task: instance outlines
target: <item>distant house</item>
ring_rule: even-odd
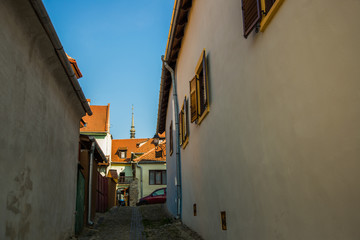
[[[121,190],[129,188],[130,185],[136,178],[138,182],[135,186],[137,190],[132,195],[130,192],[130,200],[136,203],[141,197],[151,193],[154,189],[166,186],[166,156],[165,158],[166,150],[165,143],[162,143],[156,148],[152,138],[144,139],[137,139],[114,139],[112,143],[112,157],[111,170],[116,170],[119,176],[118,187]],[[159,179],[159,174],[161,175]]]
[[[0,204],[0,239],[69,239],[74,235],[76,218],[76,204],[79,146],[79,121],[86,114],[91,115],[92,113],[72,67],[67,57],[41,0],[18,0],[14,1],[0,1],[0,114],[1,176],[0,187],[1,191]]]
[[[80,129],[81,134],[92,136],[95,138],[105,155],[108,160],[108,163],[111,163],[111,152],[112,136],[110,132],[110,104],[103,106],[94,105],[90,105],[90,101],[88,98],[88,102],[93,113],[93,115],[89,116],[87,115],[82,118],[84,126]],[[107,173],[107,165],[99,165],[99,170],[104,177]]]
[[[166,166],[166,142],[165,140],[156,147],[153,148],[139,157],[134,159],[136,166],[136,172],[135,176],[140,180],[139,188],[139,192],[138,199],[139,199],[152,193],[155,189],[166,187],[167,183]]]
[[[206,239],[359,239],[360,163],[360,71],[359,62],[360,46],[359,1],[316,1],[198,0],[177,0],[175,5],[162,69],[158,113],[158,132],[166,131],[167,155],[167,205],[170,212]],[[176,85],[177,95],[173,95]],[[176,99],[179,107],[176,112]]]

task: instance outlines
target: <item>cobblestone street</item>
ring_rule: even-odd
[[[97,213],[96,219],[93,227],[84,229],[82,233],[77,239],[79,240],[120,239],[141,240],[145,239],[152,240],[158,239],[173,240],[183,239],[188,240],[199,240],[203,239],[199,235],[192,231],[180,222],[169,217],[166,212],[163,204],[158,204],[154,205],[149,205],[137,207],[114,207],[105,213]]]

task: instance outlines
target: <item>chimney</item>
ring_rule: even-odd
[[[86,99],[88,103],[89,107],[90,105],[91,100],[90,99]]]

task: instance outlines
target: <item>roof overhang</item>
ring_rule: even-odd
[[[82,134],[80,134],[80,143],[84,148],[89,149],[91,148],[91,145],[94,141],[95,145],[95,150],[94,152],[96,161],[99,163],[108,163],[108,161],[105,155],[99,145],[96,141],[94,137]]]
[[[188,20],[188,12],[190,11],[192,4],[192,0],[176,0],[174,4],[174,8],[170,27],[168,40],[164,59],[169,65],[171,68],[175,69],[179,51],[180,51],[182,39],[183,39],[185,27]],[[170,74],[163,65],[162,69],[161,78],[160,88],[158,109],[157,126],[157,133],[161,133],[165,132],[167,107],[168,107],[169,94],[172,82]]]
[[[64,69],[69,80],[71,85],[76,93],[77,96],[84,110],[88,115],[92,115],[92,112],[88,103],[81,88],[70,62],[67,57],[63,47],[56,32],[43,3],[42,0],[30,0],[31,5],[37,16],[42,26],[53,46],[55,52]]]

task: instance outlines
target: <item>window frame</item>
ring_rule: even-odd
[[[203,49],[203,50],[199,59],[197,65],[195,69],[195,74],[197,81],[196,80],[197,86],[196,84],[197,96],[197,112],[198,114],[197,119],[197,123],[199,126],[205,117],[206,117],[210,110],[209,93],[209,89],[208,70],[206,53],[206,49]],[[205,81],[204,82],[206,86],[205,85],[206,102],[206,106],[203,112],[201,114],[200,91],[200,83],[201,79],[199,79],[199,77],[202,70],[204,72],[203,73]]]
[[[126,159],[127,155],[127,151],[125,150],[120,150],[120,152],[119,156],[120,154],[119,158],[122,159]],[[122,155],[123,153],[125,157],[123,158],[121,157]]]
[[[181,128],[181,134],[180,136],[182,137],[180,141],[182,143],[181,146],[185,149],[189,141],[189,120],[188,111],[189,113],[188,106],[188,99],[185,95],[181,111],[181,114],[179,115],[181,118],[181,125],[180,130]]]
[[[271,20],[274,16],[280,7],[284,0],[276,0],[273,4],[268,12],[266,13],[266,7],[265,0],[260,0],[261,2],[262,17],[260,23],[260,31],[263,32],[264,32]],[[265,16],[264,12],[265,13],[267,14]]]
[[[167,185],[167,175],[166,170],[149,170],[149,185]],[[156,173],[159,172],[160,172],[161,179],[160,184],[157,184],[156,177]],[[155,183],[151,184],[151,172],[155,173],[153,175],[153,182]],[[163,174],[165,171],[165,178],[163,178]]]
[[[173,121],[171,121],[169,128],[169,133],[170,131],[169,136],[170,140],[169,142],[170,148],[169,155],[171,156],[173,153]]]

